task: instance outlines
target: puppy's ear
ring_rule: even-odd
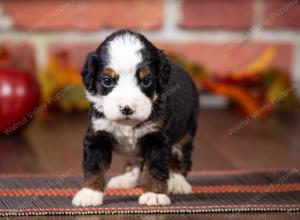
[[[159,51],[159,83],[161,88],[163,89],[165,85],[169,82],[169,79],[171,71],[171,66],[168,59],[167,58],[163,51]]]
[[[83,83],[87,90],[92,91],[94,88],[94,82],[97,71],[99,68],[100,63],[99,60],[99,56],[94,52],[92,52],[88,54],[83,68],[81,73],[83,81]]]

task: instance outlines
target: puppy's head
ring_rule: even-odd
[[[169,79],[170,70],[170,66],[165,56],[162,51],[156,48],[142,35],[126,30],[121,30],[107,37],[95,52],[90,53],[87,58],[82,74],[84,85],[86,89],[88,99],[96,110],[104,114],[107,119],[124,123],[137,123],[148,119],[151,114],[153,105],[157,97],[161,94]]]

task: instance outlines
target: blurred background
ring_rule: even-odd
[[[85,0],[0,0],[0,173],[62,173],[73,174],[81,172],[82,148],[82,140],[89,123],[87,114],[88,106],[81,83],[80,71],[87,53],[95,49],[107,35],[120,28],[129,28],[142,33],[190,73],[201,92],[199,100],[201,106],[198,131],[194,146],[193,170],[223,170],[277,168],[300,168],[300,114],[299,109],[300,86],[300,4],[298,0],[125,0],[103,1]],[[117,156],[113,160],[111,172],[118,172],[122,170],[123,159]]]

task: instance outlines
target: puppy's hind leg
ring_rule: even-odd
[[[139,163],[135,161],[134,163],[130,163],[128,162],[126,166],[126,170],[125,173],[122,174],[111,178],[108,182],[106,186],[106,188],[121,188],[128,189],[135,188],[138,184],[140,172],[140,165]]]

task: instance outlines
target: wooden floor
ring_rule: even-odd
[[[193,170],[225,170],[267,168],[300,168],[300,113],[278,114],[262,120],[248,119],[226,110],[201,110],[199,121],[199,126],[194,146],[193,161]],[[81,144],[83,136],[88,125],[88,120],[86,114],[72,115],[62,115],[54,114],[44,116],[32,123],[22,136],[14,137],[0,137],[0,173],[43,173],[76,174],[81,172],[82,148]],[[231,219],[298,219],[300,215],[291,213],[253,214],[222,214],[179,216],[118,216],[102,217],[98,216],[79,217],[75,219],[182,219]],[[112,163],[111,172],[115,173],[123,171],[123,158],[115,155]],[[70,219],[73,217],[59,217],[63,219]]]

